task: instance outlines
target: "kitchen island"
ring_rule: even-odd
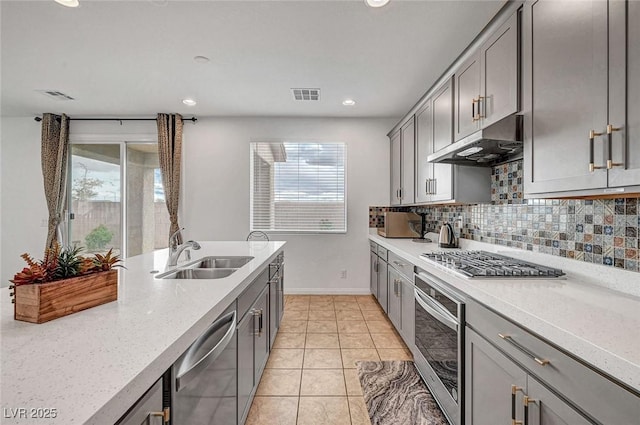
[[[282,250],[285,242],[252,242],[202,242],[200,251],[192,251],[193,259],[209,256],[250,256],[255,258],[225,279],[156,279],[153,271],[164,272],[168,254],[167,249],[126,259],[123,263],[126,269],[119,269],[118,300],[46,323],[37,325],[13,320],[13,309],[7,287],[1,291],[1,376],[1,424],[111,424],[116,422],[172,364],[188,347],[243,291]],[[39,419],[29,415],[31,409],[49,409],[56,416]],[[16,417],[19,409],[26,409],[27,417]]]

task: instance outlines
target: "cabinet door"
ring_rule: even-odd
[[[378,301],[381,306],[386,313],[388,310],[388,263],[380,258],[378,261]]]
[[[401,301],[400,294],[402,282],[402,277],[394,268],[390,267],[388,269],[388,316],[398,332],[401,332]]]
[[[152,417],[151,412],[163,412],[163,380],[160,379],[141,397],[125,416],[118,421],[115,425],[147,425],[155,423],[162,423],[162,419],[156,416]]]
[[[526,2],[523,20],[525,86],[524,90],[525,146],[525,194],[604,188],[607,186],[607,169],[597,169],[590,173],[590,146],[589,135],[592,130],[603,135],[594,138],[594,162],[596,166],[605,166],[605,159],[608,85],[607,68],[607,15],[608,3],[604,1],[552,1],[540,0]]]
[[[254,337],[254,385],[257,386],[267,361],[269,353],[269,317],[268,313],[269,297],[268,286],[262,293],[256,301],[253,308],[255,312],[254,323],[255,328]]]
[[[533,377],[529,376],[527,382],[527,389],[526,393],[530,400],[527,411],[523,413],[529,417],[524,422],[531,425],[588,425],[592,423],[586,419],[569,405],[549,390]]]
[[[244,419],[248,413],[249,403],[253,389],[254,383],[254,318],[252,309],[250,309],[239,324],[237,328],[238,356],[238,413],[239,423],[244,423]]]
[[[415,154],[416,158],[416,202],[427,202],[431,200],[431,187],[433,164],[427,162],[427,156],[433,153],[433,138],[432,111],[431,100],[428,100],[422,108],[415,115],[416,145],[416,150]]]
[[[415,202],[415,126],[414,117],[401,128],[401,185],[401,197],[400,204],[411,204]]]
[[[480,58],[477,53],[460,66],[455,75],[455,117],[454,136],[456,141],[470,134],[479,129],[479,124],[478,99],[480,95]]]
[[[279,278],[275,277],[269,282],[269,307],[268,311],[269,317],[269,349],[273,346],[275,339],[278,327],[278,322],[277,318],[278,312],[278,292]]]
[[[379,299],[378,294],[378,273],[379,261],[378,257],[374,252],[370,252],[370,290],[372,295]]]
[[[516,11],[507,22],[500,27],[480,49],[481,59],[481,91],[482,97],[479,103],[481,120],[481,126],[485,127],[497,121],[518,111],[518,91],[519,86],[518,75],[518,15]]]
[[[434,94],[433,99],[433,150],[437,151],[445,147],[453,142],[453,93],[452,80],[449,80],[441,89]],[[433,181],[431,187],[432,191],[431,201],[445,201],[453,199],[453,166],[449,164],[433,164]]]
[[[400,205],[401,172],[400,163],[401,165],[401,133],[398,131],[390,137],[391,160],[390,167],[391,171],[390,194],[391,205]]]
[[[401,318],[402,336],[409,349],[412,351],[415,344],[415,306],[414,287],[413,282],[403,278],[400,286],[401,304]]]
[[[610,2],[609,10],[610,24],[610,58],[609,83],[610,119],[608,123],[612,125],[611,158],[613,167],[609,172],[609,187],[618,187],[640,185],[640,78],[640,26],[636,24],[640,21],[640,2],[615,0]]]
[[[527,378],[526,374],[522,369],[492,346],[482,337],[467,327],[465,341],[465,425],[512,424],[512,384],[522,389],[526,388]],[[516,419],[522,420],[523,414],[522,391],[517,391],[516,396]]]

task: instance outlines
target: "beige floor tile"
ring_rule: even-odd
[[[333,295],[311,295],[310,297],[309,295],[309,300],[312,302],[329,302],[333,301]]]
[[[276,337],[274,343],[273,348],[304,348],[305,344],[306,334],[304,333],[287,333],[279,332]]]
[[[255,395],[262,396],[298,396],[300,392],[301,374],[301,369],[266,369],[265,368]]]
[[[349,397],[348,399],[352,425],[371,425],[371,423],[363,397]]]
[[[378,320],[376,321],[366,321],[366,325],[371,333],[375,333],[394,332],[394,326],[389,321],[383,320]]]
[[[328,321],[317,320],[315,321],[311,321],[308,326],[307,333],[335,333],[338,331],[336,321],[332,320]]]
[[[354,296],[358,302],[363,301],[375,301],[375,297],[371,294],[366,294],[368,295],[356,295]]]
[[[357,369],[343,369],[345,379],[347,394],[349,396],[361,396],[363,393],[362,389],[357,373]]]
[[[283,369],[302,368],[304,353],[304,349],[272,349],[265,368],[276,368]]]
[[[358,301],[359,308],[363,311],[368,310],[383,311],[382,310],[379,304],[375,301]]]
[[[353,301],[336,301],[334,302],[335,306],[335,310],[355,310],[359,311],[361,309],[360,308],[357,302]]]
[[[350,295],[334,295],[333,298],[334,302],[337,301],[353,302],[358,300],[357,299],[356,296]]]
[[[409,351],[405,349],[391,348],[393,349],[377,349],[378,353],[381,360],[413,360],[413,357]]]
[[[304,362],[303,367],[313,369],[334,369],[343,367],[341,357],[340,349],[305,349],[304,356]]]
[[[283,317],[283,321],[296,321],[303,320],[305,321],[309,319],[309,311],[307,310],[290,310],[288,309],[284,311]]]
[[[311,301],[309,304],[309,309],[312,310],[319,310],[323,311],[330,310],[334,310],[334,302],[332,301]]]
[[[390,349],[393,348],[406,348],[404,343],[400,337],[394,332],[383,332],[381,333],[371,333],[371,336],[374,342],[376,348]]]
[[[288,333],[305,333],[307,329],[307,320],[283,320],[280,325],[279,332]]]
[[[369,333],[366,323],[363,321],[337,321],[337,328],[339,333]]]
[[[375,348],[373,341],[368,333],[359,333],[361,334],[353,333],[341,333],[339,338],[340,342],[340,348]]]
[[[356,368],[355,361],[376,361],[380,360],[377,351],[374,349],[341,349],[343,364],[345,369],[350,368]]]
[[[298,411],[298,425],[351,425],[348,402],[346,397],[301,397],[299,402]]]
[[[334,310],[310,310],[308,316],[308,320],[336,320],[336,314]]]
[[[296,311],[300,310],[302,311],[309,310],[309,302],[303,302],[305,301],[299,302],[294,302],[292,301],[285,305],[284,312],[291,311],[297,310]]]
[[[361,312],[363,316],[366,321],[383,320],[387,320],[387,317],[385,313],[381,310],[362,310]]]
[[[306,340],[305,348],[340,348],[340,346],[337,333],[308,333]]]
[[[262,397],[256,396],[253,401],[245,425],[296,425],[297,417],[298,401],[298,397]]]
[[[303,369],[302,382],[300,389],[300,396],[346,396],[345,380],[342,369]]]
[[[336,313],[337,320],[345,321],[349,320],[355,320],[361,321],[365,320],[360,310],[337,310]]]

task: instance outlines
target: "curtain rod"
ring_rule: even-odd
[[[69,118],[69,120],[86,121],[119,121],[122,126],[122,121],[157,121],[157,118]],[[189,118],[182,118],[182,121],[190,121],[194,123],[198,122],[196,116]],[[33,119],[37,122],[42,121],[42,117],[37,116]]]

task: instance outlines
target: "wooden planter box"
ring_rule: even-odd
[[[15,287],[15,296],[14,319],[34,323],[42,323],[106,303],[117,300],[117,287],[118,279],[117,270],[111,270],[48,283],[21,285]]]

